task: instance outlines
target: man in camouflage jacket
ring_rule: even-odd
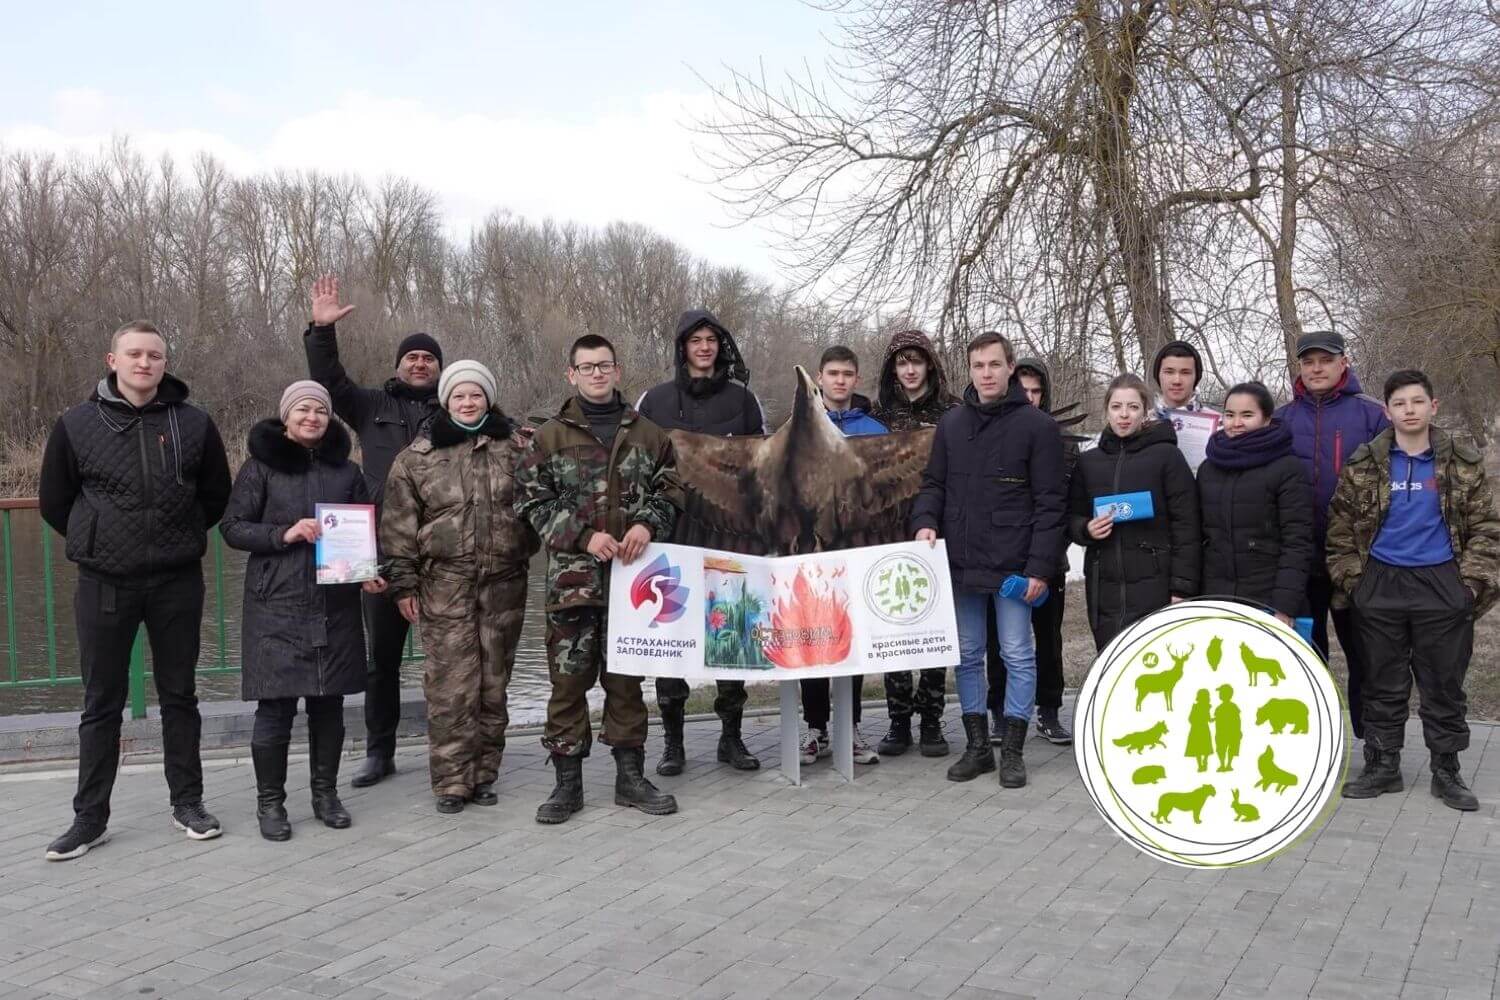
[[[1479,450],[1430,425],[1437,408],[1430,381],[1419,371],[1396,371],[1386,382],[1386,409],[1393,425],[1356,450],[1342,470],[1329,509],[1327,553],[1335,607],[1351,607],[1368,659],[1361,695],[1367,766],[1358,778],[1344,785],[1345,797],[1367,798],[1403,788],[1399,764],[1413,677],[1418,685],[1424,740],[1431,754],[1432,793],[1454,809],[1474,810],[1479,804],[1458,773],[1458,753],[1469,746],[1464,680],[1472,651],[1474,621],[1500,599],[1500,526]]]
[[[556,788],[537,813],[538,823],[562,823],[582,806],[581,766],[592,745],[587,693],[598,680],[605,692],[601,741],[612,747],[617,765],[616,802],[656,814],[676,812],[676,802],[645,779],[643,770],[648,718],[639,677],[611,673],[605,661],[609,563],[616,558],[629,565],[652,539],[669,538],[684,499],[669,435],[622,402],[617,391],[620,372],[611,343],[592,334],[576,341],[570,353],[569,381],[578,391],[536,432],[518,467],[516,511],[535,528],[547,552],[546,640],[552,689],[543,739],[557,773]]]
[[[424,684],[428,715],[430,779],[441,811],[456,812],[466,800],[485,806],[499,801],[492,788],[499,772],[508,722],[507,689],[525,613],[529,561],[540,545],[533,529],[514,512],[514,472],[518,450],[512,438],[515,424],[494,406],[474,429],[459,425],[445,409],[431,422],[428,430],[395,458],[386,483],[380,534],[392,599],[405,616],[421,622],[425,653]]]

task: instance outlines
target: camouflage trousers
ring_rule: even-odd
[[[601,742],[612,747],[644,747],[646,740],[648,719],[640,677],[610,673],[606,663],[606,608],[580,607],[547,613],[546,642],[551,689],[542,744],[553,756],[588,757],[592,741],[588,696],[597,681],[604,690]]]
[[[420,595],[420,628],[425,657],[423,684],[428,713],[430,779],[434,795],[469,797],[475,786],[497,780],[508,725],[507,690],[525,613],[527,578],[522,575],[478,580],[435,574],[423,576]]]
[[[716,681],[717,691],[713,707],[720,720],[729,720],[741,717],[747,698],[744,681]],[[685,679],[668,677],[656,678],[655,687],[658,706],[664,717],[673,710],[681,713],[690,695],[690,685]]]
[[[912,674],[908,671],[891,672],[884,675],[884,683],[889,717],[911,719],[914,713],[925,719],[936,719],[941,717],[945,708],[946,669],[922,669],[915,693],[912,684]]]

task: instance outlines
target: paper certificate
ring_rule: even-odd
[[[373,505],[345,504],[317,504],[314,509],[320,532],[315,548],[316,584],[359,583],[377,578],[376,509]]]
[[[1176,431],[1178,447],[1195,473],[1204,460],[1209,440],[1218,429],[1221,421],[1221,414],[1211,410],[1190,411],[1182,410],[1169,410],[1167,416]]]

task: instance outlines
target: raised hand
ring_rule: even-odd
[[[337,323],[354,310],[355,305],[340,305],[338,279],[331,273],[322,276],[315,280],[311,293],[311,319],[314,326],[325,326]]]

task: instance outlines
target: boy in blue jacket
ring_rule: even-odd
[[[856,392],[859,382],[859,362],[856,354],[847,346],[835,345],[825,350],[820,360],[817,378],[827,415],[845,436],[880,435],[888,433],[886,426],[869,415],[870,401]],[[809,734],[802,740],[801,761],[810,764],[831,752],[828,736],[828,723],[831,715],[830,684],[828,678],[809,678],[800,681],[804,718]],[[856,764],[877,764],[880,758],[860,734],[862,675],[851,678],[853,692],[853,759]]]
[[[1047,582],[1060,572],[1065,513],[1063,447],[1057,421],[1031,404],[1022,385],[1010,381],[1016,364],[1014,346],[1001,334],[987,331],[970,342],[967,349],[971,383],[964,393],[964,404],[945,413],[937,425],[932,451],[909,522],[917,540],[945,539],[954,588],[960,656],[956,679],[967,743],[965,753],[948,771],[949,780],[967,781],[996,768],[986,713],[987,605],[993,604],[1007,679],[999,776],[1002,787],[1021,787],[1027,782],[1022,753],[1035,699],[1036,661],[1029,603],[1047,593]],[[1025,601],[1000,597],[999,589],[1012,574],[1027,578]]]

